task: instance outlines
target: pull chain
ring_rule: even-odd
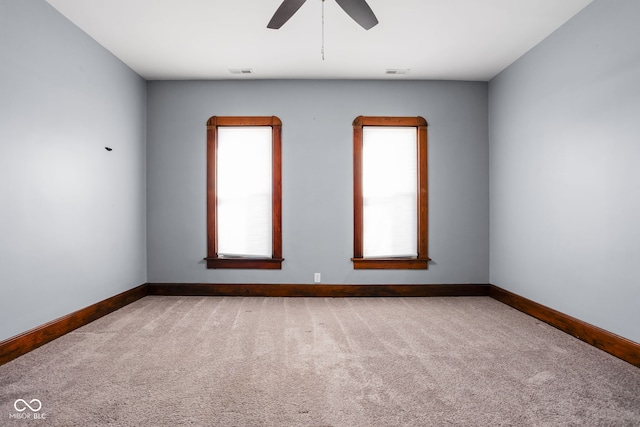
[[[325,60],[324,49],[324,41],[325,37],[324,34],[324,25],[325,27],[324,20],[324,10],[325,0],[322,0],[322,39],[321,54],[323,62]]]

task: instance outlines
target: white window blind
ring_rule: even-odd
[[[362,175],[363,207],[363,254],[364,258],[389,257],[416,257],[418,252],[417,245],[417,133],[416,127],[364,126],[363,132]]]
[[[217,146],[217,251],[219,256],[237,257],[241,256],[272,257],[272,128],[267,126],[218,127]]]

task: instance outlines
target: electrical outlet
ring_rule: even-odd
[[[321,273],[314,273],[314,283],[320,283],[321,281]]]

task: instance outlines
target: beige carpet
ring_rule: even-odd
[[[640,370],[488,297],[428,298],[349,298],[169,297],[149,296],[0,367],[0,426],[37,425],[76,426],[108,425],[125,426],[498,426],[640,426]],[[40,401],[42,409],[33,412],[17,399]]]

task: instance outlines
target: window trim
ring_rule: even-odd
[[[428,254],[428,186],[427,123],[425,119],[419,116],[415,117],[387,117],[359,116],[353,121],[354,185],[354,254],[352,259],[354,269],[428,269],[429,259]],[[415,127],[417,132],[418,189],[417,194],[418,218],[417,231],[417,243],[418,253],[416,257],[369,258],[363,257],[363,209],[362,175],[363,126]]]
[[[282,166],[281,138],[282,128],[281,120],[275,116],[212,116],[207,122],[207,257],[205,257],[207,269],[225,268],[230,269],[281,269],[281,265],[284,260],[282,256]],[[271,258],[251,257],[226,258],[217,256],[217,214],[216,191],[217,143],[218,128],[225,126],[270,126],[272,130],[272,254]]]

